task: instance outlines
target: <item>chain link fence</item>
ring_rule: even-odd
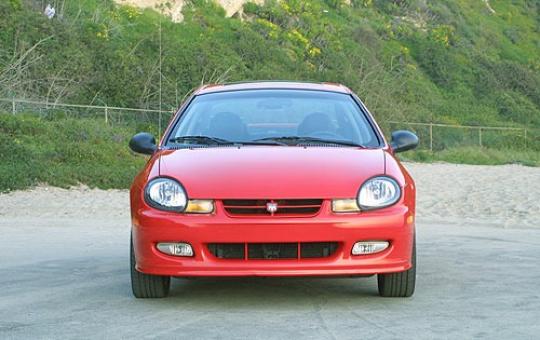
[[[533,150],[540,151],[540,130],[536,129],[508,127],[480,126],[472,126],[432,123],[402,122],[388,121],[381,124],[383,131],[389,134],[392,131],[402,129],[413,131],[418,136],[420,141],[419,150],[428,150],[434,152],[452,148],[467,147],[476,146],[497,149],[510,149]]]
[[[50,120],[55,120],[69,118],[83,118],[102,119],[106,124],[113,125],[131,126],[140,131],[151,131],[157,135],[166,127],[173,115],[176,109],[166,110],[161,110],[145,108],[129,108],[109,106],[71,104],[42,102],[29,100],[0,98],[0,112],[9,113],[13,115],[22,114],[34,114],[43,119]]]
[[[419,149],[435,152],[451,148],[477,146],[498,149],[522,149],[540,151],[540,130],[529,128],[455,125],[450,124],[407,122],[385,121],[380,123],[388,138],[391,131],[402,129],[410,130],[417,134],[420,140]],[[64,103],[51,103],[11,98],[0,98],[0,112],[10,113],[14,115],[25,113],[38,114],[42,119],[82,118],[89,118],[102,119],[106,124],[115,125],[133,126],[137,131],[150,131],[159,135],[168,124],[176,109],[164,110],[114,107],[110,106],[63,104]]]

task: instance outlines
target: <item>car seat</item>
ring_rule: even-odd
[[[246,140],[248,135],[247,130],[247,126],[238,115],[230,112],[221,112],[214,115],[214,116],[210,122],[208,130],[209,136],[214,137],[220,138],[232,141],[239,141]]]
[[[326,114],[317,112],[307,115],[303,120],[298,126],[297,132],[299,136],[310,136],[317,133],[324,132],[332,132],[333,128],[333,124],[330,118]]]

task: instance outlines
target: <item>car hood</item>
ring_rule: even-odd
[[[159,169],[160,175],[174,178],[181,182],[190,198],[209,199],[275,199],[318,198],[323,199],[356,197],[360,185],[367,179],[376,175],[384,174],[385,168],[384,152],[379,149],[358,149],[354,148],[254,146],[255,147],[242,147],[198,148],[161,151]]]

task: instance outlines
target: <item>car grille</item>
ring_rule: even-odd
[[[314,216],[320,211],[323,201],[322,199],[289,199],[267,200],[243,199],[227,199],[222,201],[225,211],[232,216],[243,216],[247,215],[266,216]],[[276,209],[275,212],[267,208],[269,204],[275,205]]]
[[[290,259],[324,258],[332,256],[336,251],[338,247],[338,242],[304,242],[300,243],[214,243],[208,244],[208,248],[212,255],[221,259],[234,259],[257,260]]]

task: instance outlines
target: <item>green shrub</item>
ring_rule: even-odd
[[[27,115],[15,116],[0,114],[0,160],[0,191],[22,189],[41,183],[64,187],[83,183],[93,187],[104,188],[128,188],[134,176],[142,167],[146,158],[135,155],[128,150],[127,143],[135,129],[111,127],[93,119],[65,119],[57,121],[46,121]]]

